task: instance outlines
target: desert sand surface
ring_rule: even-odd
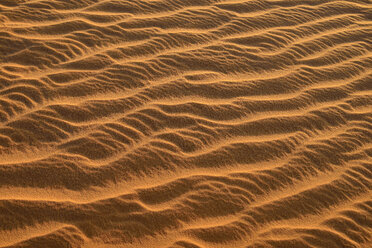
[[[372,248],[372,2],[368,0],[0,0],[0,248],[277,248]]]

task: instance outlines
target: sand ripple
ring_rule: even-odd
[[[372,248],[372,3],[368,0],[240,0],[236,1],[222,0],[0,0],[0,247],[149,247],[182,248],[233,247],[240,248],[319,248]]]

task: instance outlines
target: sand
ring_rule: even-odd
[[[0,248],[47,248],[227,248],[372,248],[372,2],[367,0],[34,0],[0,0]]]

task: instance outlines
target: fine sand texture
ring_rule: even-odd
[[[9,248],[372,248],[372,2],[368,0],[0,0],[0,248]]]

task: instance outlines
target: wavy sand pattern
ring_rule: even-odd
[[[0,0],[0,247],[42,248],[47,247],[108,247],[217,248],[221,247],[252,248],[372,248],[372,3],[368,0],[39,0]]]

